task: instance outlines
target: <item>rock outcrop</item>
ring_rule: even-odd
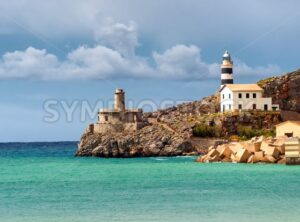
[[[165,128],[159,124],[151,124],[139,130],[134,132],[126,132],[110,134],[96,134],[87,132],[82,137],[77,149],[76,156],[84,156],[107,157],[139,157],[162,156],[194,155],[201,153],[195,146],[193,146],[189,138],[185,138]]]
[[[300,68],[299,70],[280,76],[276,77],[272,77],[259,81],[258,84],[259,85],[264,89],[264,96],[268,97],[272,97],[273,103],[278,104],[279,104],[281,110],[287,111],[291,111],[300,113]]]
[[[207,149],[206,144],[214,144],[215,142],[219,143],[219,141],[215,139],[199,140],[193,138],[192,129],[194,123],[188,121],[188,117],[195,115],[199,116],[205,113],[214,113],[217,111],[216,96],[211,96],[198,101],[188,103],[151,113],[145,113],[144,116],[148,121],[142,129],[135,131],[125,131],[118,133],[92,133],[87,131],[81,138],[76,155],[77,156],[115,157],[138,157],[161,156],[199,155],[205,153]]]

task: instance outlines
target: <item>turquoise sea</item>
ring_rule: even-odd
[[[9,144],[0,144],[0,222],[70,222],[127,221],[133,222],[156,221],[166,222],[189,221],[284,221],[288,222],[300,221],[300,166],[228,164],[201,164],[193,162],[194,157],[154,158],[120,159],[73,158],[76,147],[76,143],[13,143]]]

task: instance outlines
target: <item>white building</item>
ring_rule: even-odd
[[[234,84],[233,75],[233,62],[230,55],[228,51],[226,50],[223,56],[221,67],[221,86],[219,91],[220,93],[220,108],[221,112],[241,110],[266,110],[264,111],[278,110],[280,106],[276,105],[272,105],[272,98],[263,98],[263,89],[256,84]]]
[[[272,105],[272,98],[263,98],[263,89],[256,84],[228,84],[223,86],[220,90],[220,107],[221,112],[241,110],[261,110],[270,111],[274,109],[279,109],[278,105]]]

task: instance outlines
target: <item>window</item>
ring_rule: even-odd
[[[108,116],[105,116],[105,121],[108,121]]]
[[[225,98],[225,94],[222,94],[223,100]]]
[[[239,104],[238,106],[239,110],[242,110],[242,104]]]
[[[229,106],[229,110],[231,110],[231,103]]]
[[[256,104],[253,104],[253,110],[256,110],[257,107]]]
[[[266,103],[264,106],[264,110],[267,111],[268,109],[268,105]]]
[[[225,105],[223,105],[223,112],[225,112]]]
[[[242,93],[239,93],[238,96],[241,100],[242,97]]]
[[[229,99],[231,99],[231,94],[229,94]]]
[[[256,98],[256,93],[253,93],[253,98]]]
[[[246,98],[249,98],[250,97],[248,92],[247,94],[246,92]]]

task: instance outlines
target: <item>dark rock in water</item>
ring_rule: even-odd
[[[193,146],[189,139],[167,130],[159,125],[148,125],[140,130],[133,132],[129,132],[125,131],[120,133],[108,134],[103,134],[85,133],[82,137],[77,149],[76,156],[84,156],[107,157],[138,157],[161,156],[174,156],[183,155],[190,153],[199,154],[198,150]]]

